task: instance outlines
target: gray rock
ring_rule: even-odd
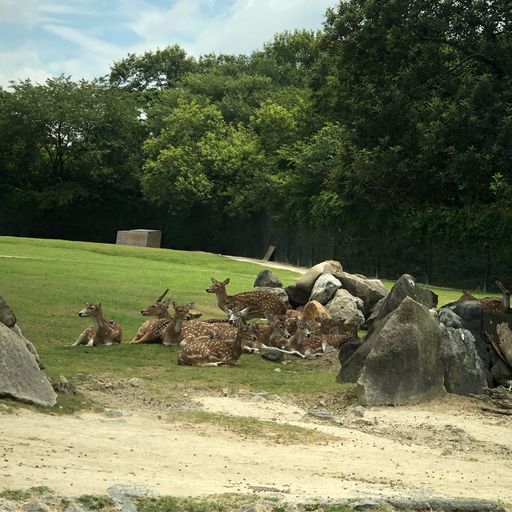
[[[417,285],[413,277],[407,274],[403,274],[397,281],[385,298],[375,318],[371,328],[377,323],[392,312],[399,307],[403,300],[408,297],[430,309],[437,307],[438,298],[436,294],[431,291]]]
[[[365,317],[370,316],[372,310],[375,305],[387,295],[387,291],[381,281],[377,279],[365,279],[359,276],[347,273],[348,272],[343,272],[334,274],[339,280],[342,286],[354,296],[363,300],[363,310]]]
[[[310,291],[306,291],[300,288],[295,285],[290,285],[284,289],[287,295],[289,303],[295,308],[300,306],[304,306],[309,300],[310,295]]]
[[[0,396],[5,395],[21,400],[44,406],[51,406],[55,405],[57,397],[49,381],[39,367],[35,358],[27,348],[25,340],[0,322]]]
[[[365,413],[365,409],[364,407],[359,405],[352,408],[352,412],[358,417],[363,417]]]
[[[338,320],[348,325],[353,325],[359,327],[364,324],[365,320],[362,310],[363,306],[363,301],[360,299],[351,295],[346,289],[338,289],[335,294],[332,300],[327,303],[325,307],[334,320]]]
[[[148,497],[153,497],[154,493],[147,488],[136,485],[130,485],[116,484],[107,489],[108,494],[122,512],[137,512],[137,506],[133,499],[133,498]]]
[[[324,409],[320,409],[316,410],[311,410],[307,412],[310,416],[325,420],[331,420],[334,418],[332,414],[328,411]]]
[[[309,269],[306,273],[297,280],[296,285],[298,288],[310,294],[316,281],[321,274],[328,274],[341,273],[343,270],[340,262],[332,260],[327,260],[317,264]]]
[[[451,328],[458,329],[463,327],[462,319],[452,310],[448,308],[441,308],[439,311],[439,321],[447,327]]]
[[[132,387],[139,388],[143,388],[145,384],[144,380],[140,378],[131,378],[128,381],[128,385],[129,383]]]
[[[324,305],[332,299],[336,292],[341,286],[341,282],[337,278],[330,274],[321,274],[316,281],[313,287],[312,292],[310,297],[310,301],[316,301],[323,305]]]
[[[487,379],[487,373],[484,368],[483,363],[477,351],[475,338],[468,329],[447,327],[443,324],[440,324],[441,340],[441,354],[444,370],[444,384],[447,391],[455,394],[467,396],[471,394],[483,394],[483,387],[488,387],[490,384]]]
[[[25,505],[24,510],[26,512],[51,512],[51,510],[49,506],[42,502],[37,500],[35,500],[30,502]]]
[[[266,348],[261,348],[260,351],[261,357],[267,360],[280,363],[284,361],[284,358],[285,354],[281,351],[278,349],[274,347],[264,347]]]
[[[60,376],[57,381],[52,381],[52,386],[55,392],[69,395],[73,395],[79,393],[76,387],[73,383],[69,382],[65,376]]]
[[[0,292],[0,322],[10,328],[16,324],[16,317],[13,312],[4,296]]]
[[[282,281],[269,270],[265,269],[266,270],[261,271],[256,278],[254,283],[254,287],[262,287],[279,288],[283,287]]]
[[[428,308],[409,297],[405,297],[398,307],[387,317],[381,327],[370,336],[365,343],[367,352],[358,381],[359,394],[366,404],[385,405],[395,405],[417,403],[446,393],[443,384],[444,373],[441,361],[441,335],[438,322],[432,316]]]
[[[112,409],[108,409],[103,412],[104,416],[111,418],[116,418],[121,417],[123,416],[123,412],[119,410]]]

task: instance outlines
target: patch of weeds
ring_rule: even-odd
[[[107,512],[115,510],[115,504],[112,499],[107,496],[97,495],[83,495],[78,497],[76,501],[86,508],[92,510],[103,511]]]
[[[47,494],[51,494],[55,491],[45,486],[36,486],[24,490],[20,489],[10,490],[5,490],[0,493],[0,498],[2,498],[13,501],[26,501],[32,498],[41,496]]]
[[[255,497],[235,495],[223,495],[221,496],[213,496],[205,498],[178,498],[170,496],[155,498],[141,498],[137,499],[137,508],[138,512],[226,512],[250,505],[255,501]]]
[[[283,444],[312,444],[330,441],[332,437],[321,432],[307,428],[257,419],[253,417],[241,417],[201,411],[184,411],[180,413],[173,413],[167,417],[172,421],[196,424],[205,424],[209,423],[237,435],[257,439],[264,439],[268,441]]]

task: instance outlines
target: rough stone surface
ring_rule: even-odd
[[[489,386],[487,374],[482,361],[477,351],[475,337],[468,329],[448,327],[444,324],[440,324],[441,340],[441,354],[444,370],[444,384],[447,391],[455,394],[467,396],[471,394],[479,394],[483,393],[483,388]]]
[[[338,289],[341,288],[341,282],[337,278],[330,274],[326,274],[324,273],[319,276],[314,285],[312,291],[310,298],[310,301],[316,301],[323,305],[324,305],[332,299]]]
[[[332,260],[327,260],[313,266],[302,276],[297,280],[296,286],[300,289],[304,290],[310,294],[316,281],[320,275],[325,274],[330,274],[341,273],[343,270],[340,262]]]
[[[325,305],[328,312],[329,312],[333,319],[341,321],[348,325],[357,325],[359,327],[364,324],[365,320],[362,310],[363,306],[363,301],[360,299],[351,295],[346,289],[339,289],[332,300]]]
[[[397,281],[385,298],[380,308],[371,325],[367,322],[370,329],[377,323],[396,309],[407,296],[428,308],[434,308],[437,306],[438,298],[436,294],[429,290],[423,288],[417,285],[414,279],[411,275],[403,274]]]
[[[370,346],[358,381],[360,396],[364,403],[378,405],[391,404],[395,405],[417,403],[446,393],[443,384],[444,373],[441,361],[441,335],[438,322],[432,316],[428,308],[407,296],[388,317],[378,330],[373,333],[365,343]]]
[[[34,356],[29,352],[23,339],[2,323],[0,323],[0,395],[7,395],[22,400],[45,406],[51,406],[55,405],[57,397],[50,383],[39,367]]]
[[[463,324],[462,320],[455,312],[450,309],[446,308],[441,308],[438,313],[440,322],[447,327],[451,328],[458,329],[462,328]]]
[[[254,287],[263,287],[280,288],[284,287],[282,281],[269,270],[265,269],[266,270],[261,271],[256,278],[254,283]]]
[[[387,295],[387,291],[381,281],[377,279],[365,279],[359,276],[345,272],[335,274],[341,283],[342,287],[349,291],[352,295],[362,299],[364,305],[363,310],[365,317],[370,316],[373,307],[382,299]]]
[[[292,307],[296,308],[300,306],[304,306],[309,300],[310,292],[297,287],[296,285],[291,285],[285,288],[286,294],[287,292],[288,300]]]
[[[13,327],[16,323],[16,317],[13,312],[4,296],[0,292],[0,322],[4,324],[8,327]]]
[[[276,287],[255,287],[253,291],[260,291],[273,294],[276,295],[287,305],[289,304],[289,298],[287,293],[284,288]]]

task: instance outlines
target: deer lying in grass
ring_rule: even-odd
[[[358,340],[358,329],[357,325],[349,325],[334,319],[323,319],[317,318],[316,321],[319,326],[306,340],[306,346],[310,353],[314,353],[325,352],[328,346],[338,349],[343,344],[349,341],[353,341]]]
[[[206,289],[206,293],[215,293],[217,300],[217,304],[220,309],[225,312],[229,309],[239,309],[250,308],[246,319],[260,317],[267,313],[279,315],[284,315],[287,309],[285,303],[277,296],[269,292],[255,291],[242,292],[231,296],[226,293],[226,286],[231,280],[228,278],[221,282],[211,278],[212,285]]]
[[[81,317],[92,319],[93,326],[84,330],[72,346],[87,345],[100,346],[111,345],[114,343],[119,344],[122,340],[122,332],[118,321],[107,321],[103,316],[101,303],[86,303],[84,309],[77,314]]]
[[[493,297],[487,297],[480,299],[478,299],[471,294],[468,290],[462,290],[462,295],[457,301],[479,301],[484,312],[495,313],[512,314],[512,311],[510,307],[510,291],[499,281],[494,281],[502,293],[502,298],[500,299]]]
[[[170,315],[168,309],[170,303],[170,299],[163,301],[163,299],[170,289],[166,289],[163,294],[158,297],[154,303],[141,311],[142,316],[153,316],[157,318],[155,319],[146,320],[139,328],[133,339],[129,343],[143,343],[162,342],[160,327],[163,319],[170,319]]]
[[[189,314],[192,304],[180,305],[173,301],[174,314],[173,318],[163,318],[155,320],[152,325],[152,329],[145,334],[142,338],[132,340],[131,343],[136,344],[151,342],[153,340],[159,341],[165,345],[176,345],[179,343],[181,336],[181,331],[185,320],[189,318]]]
[[[184,346],[178,355],[177,361],[179,365],[184,365],[206,367],[224,365],[237,365],[243,349],[243,346],[252,342],[256,338],[253,325],[245,324],[240,324],[235,336],[231,338],[213,338],[210,336],[203,336],[192,339]]]

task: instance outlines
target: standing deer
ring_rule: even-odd
[[[77,314],[81,317],[90,317],[94,325],[84,330],[72,346],[87,345],[99,346],[110,345],[114,343],[120,344],[122,340],[122,332],[118,321],[107,321],[103,316],[101,303],[86,303],[85,308]]]
[[[182,349],[178,355],[178,365],[200,366],[204,367],[224,365],[237,365],[243,350],[244,345],[249,343],[255,339],[254,326],[247,324],[241,324],[235,336],[231,338],[213,338],[210,336],[204,336],[192,339]]]
[[[140,312],[144,316],[153,316],[157,318],[155,319],[146,320],[140,327],[130,343],[141,343],[162,342],[161,335],[161,330],[158,329],[162,324],[162,319],[169,319],[170,317],[168,309],[170,303],[170,299],[163,301],[163,299],[170,289],[166,289],[156,300],[155,302]]]
[[[206,293],[214,293],[217,298],[217,304],[220,309],[225,312],[229,309],[239,309],[249,308],[247,319],[263,316],[266,313],[280,315],[284,315],[287,309],[285,303],[277,296],[269,292],[255,291],[242,292],[231,296],[226,293],[226,286],[230,281],[229,277],[222,282],[220,282],[211,277],[212,285],[206,289]]]

